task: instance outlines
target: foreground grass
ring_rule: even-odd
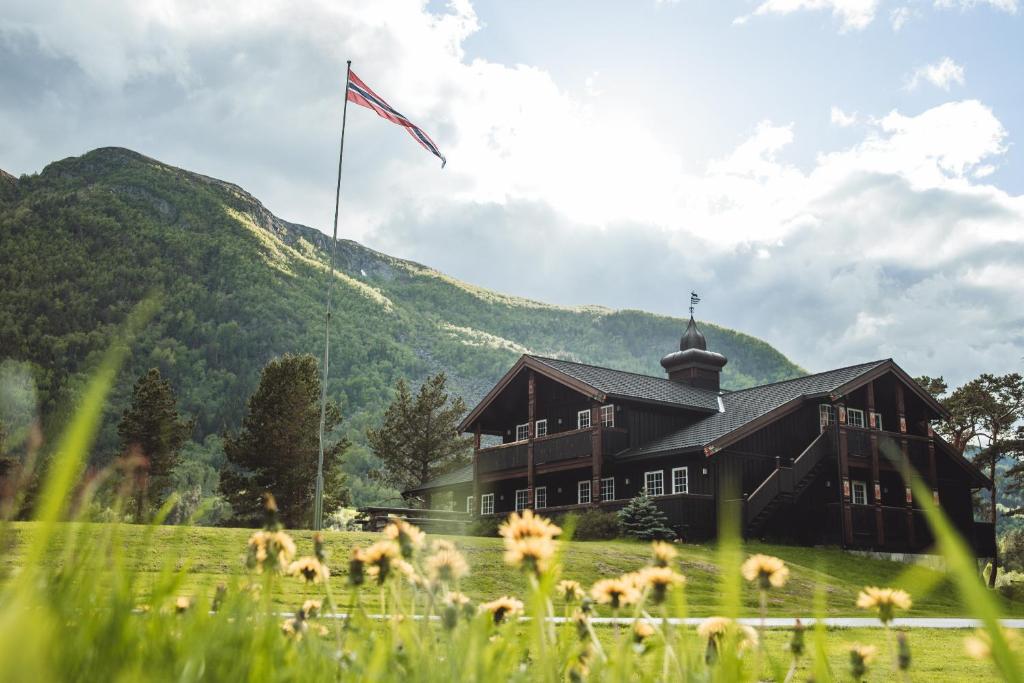
[[[858,591],[866,585],[880,585],[904,588],[914,595],[914,606],[905,616],[972,617],[977,615],[960,601],[959,594],[944,572],[893,562],[862,558],[837,550],[752,543],[745,546],[746,553],[762,552],[783,558],[792,570],[791,580],[784,588],[770,593],[767,612],[773,616],[806,616],[816,613],[812,600],[816,590],[824,591],[824,616],[866,616],[854,606]],[[253,530],[198,527],[157,527],[151,544],[144,543],[145,526],[86,524],[67,525],[48,561],[59,565],[68,534],[74,534],[81,541],[102,543],[112,532],[121,535],[117,542],[124,550],[125,569],[138,573],[143,591],[157,580],[172,557],[174,570],[183,572],[182,591],[194,595],[211,595],[217,584],[227,581],[241,571],[246,542]],[[597,580],[637,569],[649,560],[649,545],[630,541],[566,542],[562,561],[564,578],[576,579],[586,586]],[[473,570],[461,587],[475,601],[485,601],[504,594],[522,595],[527,587],[522,574],[504,565],[500,538],[450,537],[461,549]],[[687,577],[688,616],[710,616],[720,609],[719,578],[714,547],[710,545],[680,545],[680,569]],[[333,574],[342,580],[352,547],[370,545],[380,536],[357,532],[325,532]],[[22,551],[35,531],[35,522],[9,524],[0,566],[4,578],[19,571]],[[282,582],[273,597],[275,604],[289,610],[318,591],[295,582]],[[754,588],[744,585],[743,610],[753,615],[758,603]],[[1005,616],[1024,616],[1024,604],[999,598]],[[304,553],[312,547],[312,532],[298,531],[292,534]],[[377,590],[365,588],[362,599],[366,606],[376,608],[379,600]]]

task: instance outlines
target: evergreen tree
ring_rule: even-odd
[[[634,537],[642,540],[673,539],[676,535],[668,526],[667,516],[657,507],[644,490],[643,490],[618,512],[619,526],[625,535]]]
[[[257,391],[250,397],[240,433],[224,436],[224,444],[227,466],[220,476],[220,490],[233,508],[234,523],[249,526],[259,525],[263,512],[263,493],[272,493],[278,502],[281,518],[288,527],[301,528],[311,522],[319,446],[320,392],[321,386],[317,361],[312,355],[285,355],[269,362],[263,369]],[[325,485],[325,513],[347,502],[347,492],[340,466],[348,441],[340,438],[332,445],[325,444],[324,459]],[[331,401],[326,410],[325,435],[331,433],[341,422],[341,410]]]
[[[124,412],[117,429],[123,451],[128,457],[126,474],[133,477],[132,495],[136,522],[142,522],[150,505],[159,506],[171,492],[172,474],[178,463],[180,451],[189,438],[193,428],[193,422],[179,416],[175,395],[168,381],[162,378],[158,368],[152,368],[135,383],[129,407]]]
[[[371,476],[385,484],[401,490],[416,486],[468,462],[471,448],[471,437],[462,437],[456,429],[467,408],[461,398],[449,396],[446,390],[446,377],[443,372],[426,379],[414,398],[405,381],[400,379],[396,387],[396,396],[385,412],[383,423],[378,429],[368,429],[367,434],[368,444],[382,463],[382,469],[372,472]]]

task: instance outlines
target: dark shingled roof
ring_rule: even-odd
[[[798,378],[727,393],[721,396],[724,410],[662,437],[616,454],[617,459],[668,453],[700,448],[741,427],[751,421],[797,398],[826,394],[888,361],[882,360],[847,367]]]
[[[439,476],[419,486],[407,490],[406,493],[442,487],[453,486],[472,482],[473,472],[473,464],[469,464]]]
[[[708,411],[718,411],[717,392],[693,387],[661,377],[657,377],[551,358],[530,355],[531,358],[551,368],[586,384],[611,397],[657,403]]]

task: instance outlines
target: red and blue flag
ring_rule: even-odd
[[[442,160],[442,169],[446,163],[446,160],[433,140],[419,127],[414,124],[406,117],[394,109],[365,84],[355,73],[350,71],[347,94],[347,99],[352,102],[375,111],[379,116],[405,128],[414,139],[424,148]]]

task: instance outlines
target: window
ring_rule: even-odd
[[[494,493],[488,493],[481,496],[481,515],[488,515],[494,513]]]
[[[578,504],[587,504],[591,503],[591,481],[589,480],[578,481]]]
[[[648,496],[659,496],[664,494],[664,483],[663,470],[659,470],[645,473],[645,490]]]
[[[547,495],[546,486],[535,487],[534,496],[534,508],[538,509],[547,508]]]
[[[858,505],[867,505],[867,492],[866,483],[863,481],[852,481],[852,503]]]
[[[591,410],[580,410],[577,415],[577,429],[586,429],[591,427]]]
[[[473,510],[473,496],[468,496],[466,499],[466,514],[472,514]]]
[[[529,439],[529,424],[516,425],[516,441],[523,441]]]
[[[602,427],[615,427],[615,405],[606,405],[600,407],[599,412],[600,423]]]
[[[547,427],[547,419],[542,419],[535,422],[535,437],[541,437],[546,436],[548,432]]]
[[[528,489],[516,490],[515,497],[515,510],[518,511],[522,510],[528,507]]]
[[[688,493],[688,467],[678,467],[672,469],[672,494],[684,494]]]
[[[615,500],[615,482],[614,477],[601,478],[601,486],[600,497],[601,501],[610,501]]]
[[[873,412],[869,414],[873,420],[872,428],[878,430],[883,430],[882,421],[882,417],[880,413],[876,412]]]
[[[836,414],[835,407],[829,404],[819,404],[819,417],[820,425],[822,432],[827,427],[836,423]]]
[[[865,427],[865,415],[863,410],[852,408],[847,408],[847,423],[852,426],[863,428]]]

